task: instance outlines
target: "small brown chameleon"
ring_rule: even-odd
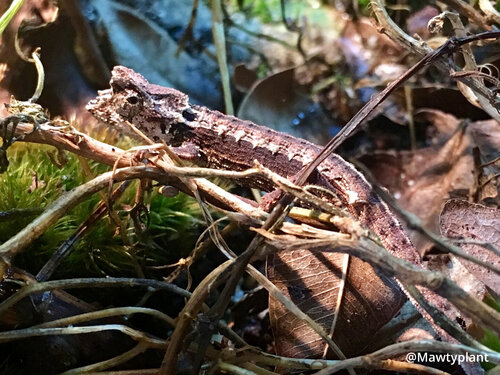
[[[153,142],[165,141],[168,145],[189,151],[190,159],[200,165],[218,169],[241,170],[253,167],[255,159],[266,167],[285,177],[294,176],[321,151],[321,147],[304,140],[231,116],[190,103],[187,95],[176,90],[149,83],[144,77],[128,68],[117,66],[112,70],[111,89],[100,91],[98,97],[87,104],[87,109],[98,119],[130,135],[136,135],[134,128],[138,129]],[[394,214],[373,190],[362,174],[337,154],[333,154],[320,165],[309,181],[335,192],[351,214],[377,235],[387,250],[399,257],[421,266],[420,257]],[[345,299],[347,307],[340,312],[342,329],[337,329],[335,339],[341,346],[348,347],[347,353],[354,353],[353,347],[362,346],[362,339],[348,334],[351,330],[361,337],[369,338],[397,312],[404,302],[404,297],[392,278],[376,273],[369,264],[356,260],[352,267],[364,267],[358,279],[350,281],[355,285],[347,291]],[[310,263],[311,279],[303,278],[291,283],[285,273],[297,267],[305,267],[298,260],[312,254],[305,250],[301,252],[277,252],[273,259],[268,260],[268,277],[284,291],[314,319],[324,326],[326,331],[330,330],[333,315],[328,309],[336,303],[340,255],[331,253],[313,254],[315,261]],[[270,314],[275,335],[294,333],[277,345],[278,352],[283,355],[294,355],[315,356],[322,355],[324,342],[302,322],[296,320],[281,307],[271,301]],[[317,275],[325,275],[320,281],[330,293],[320,298],[310,295],[311,283],[318,283]],[[274,189],[265,179],[249,178],[243,183],[268,191]],[[358,322],[357,317],[364,315],[366,320]]]

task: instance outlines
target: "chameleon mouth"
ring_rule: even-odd
[[[98,91],[98,96],[95,98],[89,101],[87,105],[86,104],[86,109],[93,114],[101,108],[106,105],[107,102],[111,99],[113,94],[112,89],[105,89],[107,90],[102,90]]]

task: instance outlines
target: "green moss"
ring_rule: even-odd
[[[107,215],[98,222],[94,228],[77,242],[71,254],[58,269],[54,278],[102,275],[140,276],[146,265],[162,265],[166,262],[171,263],[191,250],[196,239],[201,230],[198,207],[192,199],[182,194],[172,198],[166,198],[153,191],[150,202],[150,215],[149,226],[139,237],[129,216],[129,212],[134,203],[136,184],[132,183],[113,207],[125,225],[128,243],[124,243],[116,225]],[[7,171],[0,176],[0,213],[11,213],[0,221],[0,243],[4,242],[17,233],[36,217],[40,212],[65,192],[87,181],[78,158],[68,153],[68,161],[61,169],[52,163],[49,153],[55,150],[48,146],[16,144],[8,152],[10,165]],[[15,265],[36,274],[39,270],[63,242],[67,240],[88,217],[100,202],[100,194],[95,194],[69,212],[37,239],[22,253],[15,258]],[[109,169],[109,167],[89,162],[92,172],[97,175]],[[33,189],[33,179],[36,174],[39,186]],[[23,211],[29,208],[32,212]]]
[[[280,0],[268,0],[270,1],[262,0],[258,0],[254,2],[253,1],[251,9],[253,15],[261,19],[263,23],[281,22],[280,5]]]
[[[484,334],[480,341],[484,345],[495,351],[500,352],[500,339],[495,333],[490,330],[485,330]],[[496,299],[491,295],[487,295],[484,301],[485,303],[493,308],[498,311],[500,311],[500,301]],[[494,364],[490,363],[482,363],[483,367],[487,370],[494,368]]]
[[[481,343],[483,344],[489,348],[497,352],[500,352],[500,342],[499,338],[495,333],[490,330],[486,330],[482,339],[481,338]],[[484,362],[486,363],[482,363],[483,369],[484,367],[487,371],[495,367],[494,363]]]
[[[14,209],[41,208],[46,207],[62,194],[84,182],[83,174],[80,168],[78,158],[69,155],[67,164],[61,169],[54,165],[47,154],[54,151],[49,146],[17,144],[8,150],[8,156],[10,163],[8,170],[0,176],[0,211],[8,211]],[[16,233],[32,220],[32,216],[22,215],[14,215],[14,219],[3,222],[0,231],[0,241],[3,242]],[[68,230],[71,230],[78,219],[74,214],[63,217],[50,231],[51,236],[56,242],[68,235]],[[95,174],[106,169],[97,165],[93,168]],[[75,214],[82,213],[81,209],[77,209]],[[35,176],[38,183],[37,187],[34,183]],[[98,200],[93,197],[94,201]]]
[[[358,3],[361,9],[365,9],[368,8],[369,4],[370,4],[370,0],[358,0]]]
[[[270,24],[271,23],[282,23],[281,4],[280,0],[242,0],[244,1],[233,0],[230,4],[234,10],[239,10],[238,3],[241,3],[241,7],[249,17],[257,17],[264,23]],[[292,1],[287,1],[286,6],[286,14],[287,18],[295,19],[304,15],[311,16],[311,10],[318,7],[321,3],[318,1],[312,1],[294,0]]]
[[[488,305],[493,308],[497,311],[500,312],[500,300],[495,299],[494,297],[488,294],[489,295],[486,295],[484,302]]]

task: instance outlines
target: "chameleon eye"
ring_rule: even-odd
[[[182,116],[185,120],[189,121],[193,121],[196,120],[196,113],[190,108],[188,108],[182,111]]]
[[[139,97],[135,96],[131,96],[126,99],[128,103],[134,105],[138,104],[140,100],[139,101]]]

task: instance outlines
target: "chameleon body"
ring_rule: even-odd
[[[125,67],[118,66],[113,69],[110,89],[99,92],[99,96],[88,104],[87,109],[98,119],[133,136],[130,125],[134,126],[154,142],[164,141],[174,147],[181,147],[194,151],[194,161],[202,166],[232,170],[241,170],[253,167],[255,159],[266,167],[285,177],[294,176],[320,152],[320,147],[307,141],[203,107],[190,104],[188,96],[176,90],[152,84],[139,74]],[[404,230],[391,210],[377,195],[361,173],[337,154],[333,154],[319,166],[309,182],[334,190],[349,211],[378,236],[388,251],[399,257],[420,265],[420,257]],[[357,280],[358,285],[346,295],[346,303],[357,298],[354,309],[344,316],[348,333],[350,327],[355,333],[365,331],[367,336],[372,335],[396,313],[404,302],[404,297],[392,278],[379,275],[366,263],[356,260],[350,267],[366,267],[365,275]],[[287,284],[286,272],[294,272],[294,264],[303,267],[298,260],[309,255],[308,250],[291,254],[278,253],[274,260],[268,261],[268,274],[294,301],[329,331],[333,314],[326,311],[322,298],[308,295],[309,285],[307,280],[301,280],[295,285]],[[279,336],[280,332],[290,332],[288,325],[297,325],[296,335],[277,345],[279,354],[318,356],[324,343],[305,329],[302,334],[298,326],[302,322],[293,322],[283,309],[276,308],[270,313],[275,335]],[[341,262],[341,254],[325,253],[321,255],[316,254],[311,264],[312,277],[324,273],[324,287],[335,289]],[[372,321],[357,327],[350,326],[361,308],[373,316]],[[269,191],[273,188],[266,181],[251,177],[243,183]],[[348,336],[337,338],[346,348],[347,353],[354,353],[352,346],[361,345]],[[376,318],[383,309],[389,310],[389,314],[383,313],[384,318]],[[312,305],[302,304],[306,299],[313,300]],[[358,291],[368,287],[368,294]],[[334,282],[328,279],[329,275],[335,278]]]

